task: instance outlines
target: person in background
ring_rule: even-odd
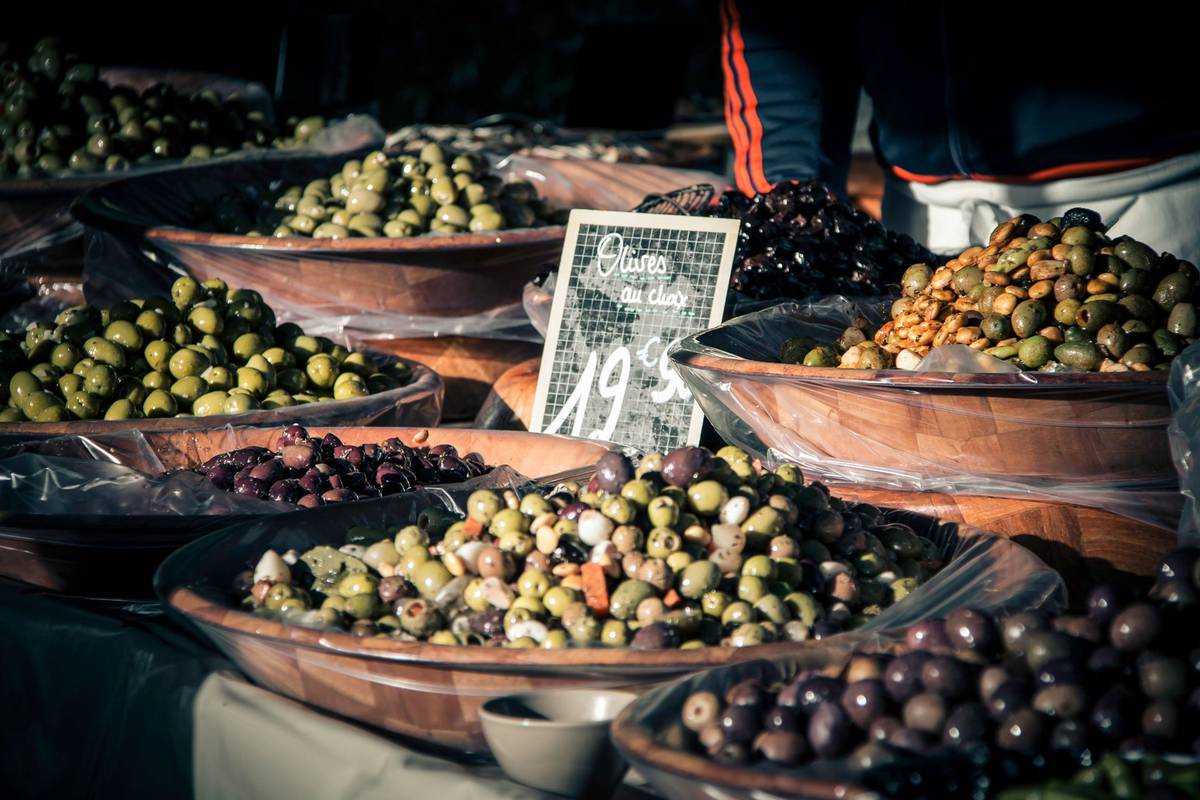
[[[1144,4],[1114,14],[1083,6],[1046,8],[928,2],[845,4],[846,11],[814,11],[812,4],[720,0],[726,117],[735,152],[734,178],[743,193],[763,192],[780,179],[821,179],[844,197],[858,99],[863,88],[874,104],[870,142],[886,173],[882,222],[945,254],[985,241],[995,225],[1021,212],[1048,219],[1075,205],[1095,209],[1110,226],[1110,235],[1124,234],[1193,261],[1200,257],[1200,107],[1196,93],[1197,61],[1194,31],[1178,13]]]

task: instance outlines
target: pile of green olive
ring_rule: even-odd
[[[248,108],[237,96],[223,97],[209,88],[189,96],[160,83],[139,93],[127,86],[112,86],[101,80],[97,66],[62,50],[57,38],[41,38],[25,60],[19,58],[0,42],[0,78],[0,176],[29,177],[127,169],[130,164],[165,159],[197,160],[226,155],[239,149],[272,147],[289,148],[303,146],[326,123],[320,116],[288,121],[286,133],[276,127],[262,112]]]
[[[0,333],[0,404],[0,422],[61,422],[76,419],[120,419],[237,414],[257,409],[272,409],[325,400],[361,397],[399,387],[411,380],[411,370],[403,363],[380,365],[363,352],[351,351],[324,338],[308,336],[294,323],[276,324],[274,313],[256,291],[230,288],[221,280],[176,279],[169,298],[158,296],[121,302],[105,310],[89,306],[74,306],[59,313],[52,324],[34,323],[23,333]]]
[[[909,594],[944,564],[935,544],[906,525],[886,521],[876,507],[844,504],[818,483],[804,484],[799,468],[786,464],[774,472],[759,472],[744,451],[726,446],[715,455],[700,447],[644,456],[637,468],[618,452],[604,455],[588,485],[567,483],[519,497],[514,491],[477,490],[466,499],[466,518],[438,509],[424,510],[414,523],[393,531],[353,527],[344,546],[317,546],[303,553],[266,551],[256,565],[235,577],[232,596],[244,609],[302,626],[349,630],[352,634],[445,644],[551,648],[599,645],[648,649],[741,646],[822,638],[859,626]]]
[[[211,211],[211,220],[201,221],[220,231],[253,236],[328,238],[375,237],[403,238],[428,233],[483,232],[536,226],[548,222],[547,209],[530,183],[522,180],[506,181],[491,171],[479,155],[446,153],[439,144],[427,144],[418,155],[389,155],[380,150],[344,163],[340,171],[329,177],[313,180],[304,185],[274,185],[251,199],[240,193],[225,195]]]

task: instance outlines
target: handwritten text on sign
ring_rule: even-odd
[[[532,429],[624,443],[645,449],[666,449],[698,440],[702,417],[689,392],[671,366],[666,353],[681,338],[719,323],[722,314],[738,227],[737,221],[617,212],[576,211],[570,217],[535,401]]]

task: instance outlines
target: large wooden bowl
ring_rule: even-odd
[[[181,266],[199,279],[220,278],[232,286],[256,288],[281,319],[329,318],[362,314],[390,314],[427,317],[466,316],[520,301],[522,286],[549,262],[557,259],[566,230],[561,226],[447,235],[432,234],[401,239],[359,238],[340,240],[252,237],[195,230],[192,208],[210,205],[241,186],[264,186],[275,179],[301,183],[336,172],[346,157],[269,158],[261,161],[204,165],[170,173],[141,176],[87,192],[71,211],[85,226],[111,237],[110,247],[120,247],[122,259],[138,259],[139,281],[167,286],[175,276],[162,261]],[[111,291],[113,258],[87,262],[86,273],[88,294]]]
[[[863,465],[879,475],[917,476],[925,485],[960,482],[962,477],[1027,485],[1116,483],[1168,484],[1175,481],[1166,432],[1171,416],[1164,372],[1133,373],[937,374],[807,367],[751,360],[724,354],[676,351],[671,360],[700,374],[688,381],[709,418],[726,439],[737,440],[736,431],[724,429],[733,419],[779,455],[816,463]]]
[[[232,524],[250,522],[255,518],[242,515],[142,515],[16,514],[0,511],[0,575],[68,594],[103,597],[142,597],[151,594],[151,576],[160,563],[174,550],[200,536]],[[463,452],[479,451],[493,465],[507,464],[522,474],[537,479],[551,479],[563,473],[584,473],[608,448],[600,442],[514,432],[429,428],[430,442],[451,444]],[[132,452],[147,443],[168,471],[196,466],[216,454],[242,446],[278,446],[281,428],[228,428],[175,431],[146,430],[141,438],[108,433],[89,437],[93,446],[107,451],[114,459],[128,461]],[[331,432],[350,445],[377,442],[395,436],[409,442],[423,427],[309,427],[310,434],[321,435]],[[388,502],[386,498],[356,504]]]
[[[191,620],[257,682],[300,701],[431,744],[468,752],[486,751],[478,714],[481,705],[496,695],[531,689],[579,687],[627,687],[638,691],[697,670],[764,656],[789,654],[838,639],[812,643],[778,643],[743,649],[713,647],[693,650],[645,651],[600,648],[514,650],[486,647],[453,647],[354,637],[347,633],[307,630],[236,610],[225,592],[232,578],[268,548],[304,550],[317,544],[340,543],[339,535],[351,525],[390,526],[412,521],[371,514],[378,509],[362,503],[314,510],[305,515],[228,528],[185,547],[165,561],[154,582],[161,599]],[[1062,581],[1026,549],[972,528],[944,525],[934,518],[889,511],[888,516],[915,525],[961,557],[912,596],[876,617],[875,630],[898,629],[929,613],[943,614],[963,603],[987,607],[1029,607],[1059,596]]]
[[[185,432],[204,426],[223,428],[227,426],[284,426],[293,422],[309,425],[405,425],[428,426],[440,422],[444,391],[443,381],[436,372],[420,364],[410,363],[414,378],[408,385],[365,397],[312,403],[276,409],[262,409],[235,415],[221,415],[209,417],[177,417],[119,420],[80,420],[55,423],[20,422],[0,424],[0,445],[66,435],[89,435],[137,431],[150,432]]]

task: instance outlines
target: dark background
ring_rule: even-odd
[[[231,2],[212,0],[202,3],[21,4],[8,10],[0,39],[23,58],[37,39],[50,34],[61,36],[65,47],[102,66],[169,67],[217,72],[263,83],[284,113],[373,112],[388,129],[416,122],[465,123],[490,114],[516,113],[582,127],[656,129],[679,119],[717,120],[721,118],[720,28],[716,4],[705,0],[665,0],[649,3],[626,0],[585,0],[563,4],[509,0],[486,2]]]

